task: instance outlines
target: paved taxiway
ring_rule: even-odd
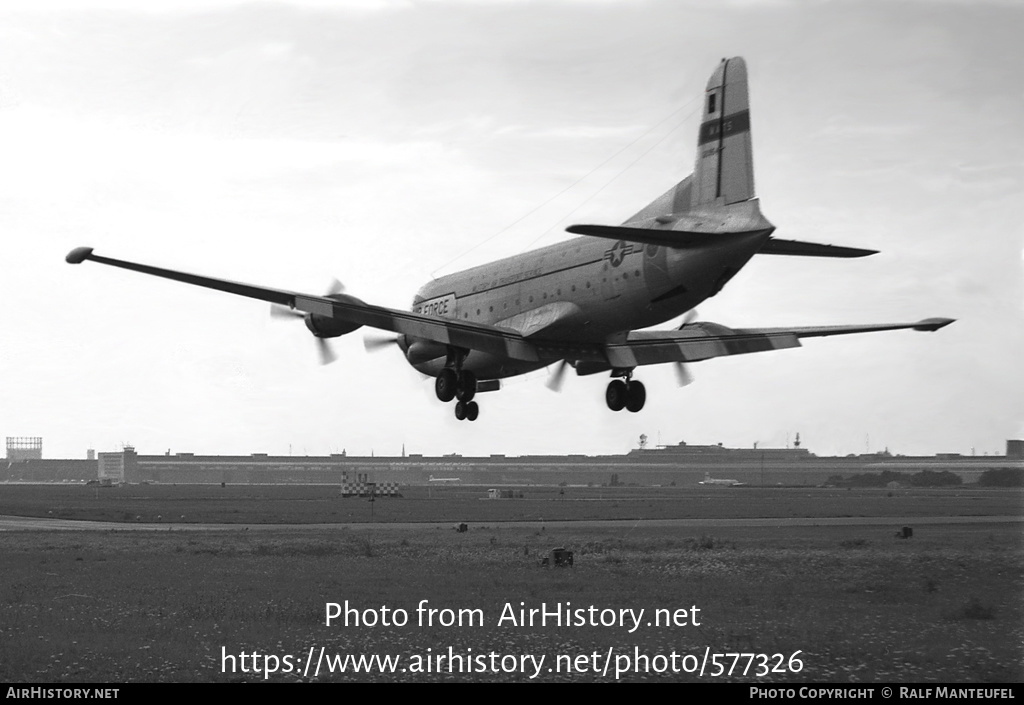
[[[932,517],[743,518],[725,519],[651,519],[629,520],[531,521],[514,522],[492,521],[472,522],[473,528],[491,527],[498,528],[604,528],[627,527],[667,527],[690,528],[741,527],[858,526],[879,526],[1020,523],[1024,522],[1024,516],[942,516]],[[453,522],[389,523],[273,524],[131,523],[72,520],[0,515],[0,532],[19,531],[255,531],[291,531],[296,532],[342,530],[419,530],[435,528],[452,529]]]

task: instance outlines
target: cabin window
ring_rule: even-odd
[[[576,285],[572,285],[571,287],[571,291],[574,292],[576,291]]]
[[[476,314],[479,316],[481,313],[481,309],[478,308],[476,311]]]
[[[715,112],[716,104],[716,94],[712,93],[708,98],[708,114],[711,114]]]
[[[560,288],[558,288],[556,292],[557,294],[557,295],[561,296],[562,292]]]
[[[640,270],[636,269],[634,274],[635,274],[636,277],[639,277],[640,275]]]
[[[588,280],[586,283],[586,288],[591,288],[591,284]]]
[[[532,303],[534,301],[534,297],[531,295],[529,298],[529,302]]]
[[[628,275],[629,276],[627,272],[624,272],[622,276],[623,280],[628,279]]]
[[[493,306],[490,306],[489,308],[489,312],[493,312],[494,309]]]

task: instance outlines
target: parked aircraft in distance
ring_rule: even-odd
[[[456,483],[461,482],[461,479],[456,477],[442,478],[436,478],[432,475],[430,475],[428,481],[432,483],[440,483],[445,484]]]
[[[699,482],[700,485],[734,487],[741,486],[745,486],[746,484],[733,479],[717,479],[711,478],[710,473],[705,473],[705,479]]]
[[[761,213],[754,188],[747,73],[743,58],[722,59],[706,85],[694,172],[619,225],[572,225],[567,231],[584,236],[431,280],[417,292],[410,312],[370,305],[336,287],[320,296],[239,283],[100,256],[87,247],[74,248],[65,258],[70,264],[92,261],[270,302],[279,314],[301,317],[320,344],[325,361],[329,361],[325,339],[344,335],[364,326],[388,330],[411,366],[435,379],[436,397],[444,402],[455,400],[455,417],[475,421],[480,410],[474,395],[500,389],[500,380],[556,364],[548,386],[559,388],[568,366],[579,375],[610,373],[605,399],[610,410],[641,411],[647,390],[634,376],[638,366],[676,362],[681,385],[691,379],[683,364],[722,356],[798,347],[802,338],[901,329],[935,331],[952,322],[949,318],[930,318],[910,323],[733,329],[717,323],[692,321],[697,305],[716,294],[757,254],[827,257],[863,257],[876,251],[772,238],[775,228]],[[674,330],[641,331],[681,315],[688,314]]]

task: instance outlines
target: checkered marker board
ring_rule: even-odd
[[[377,496],[398,496],[400,486],[398,482],[381,482],[377,483],[359,482],[344,482],[341,486],[341,495],[346,496],[357,495],[361,496],[373,494]]]

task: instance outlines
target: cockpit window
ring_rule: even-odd
[[[716,94],[711,94],[708,98],[708,109],[707,111],[709,115],[715,112],[716,104]]]

